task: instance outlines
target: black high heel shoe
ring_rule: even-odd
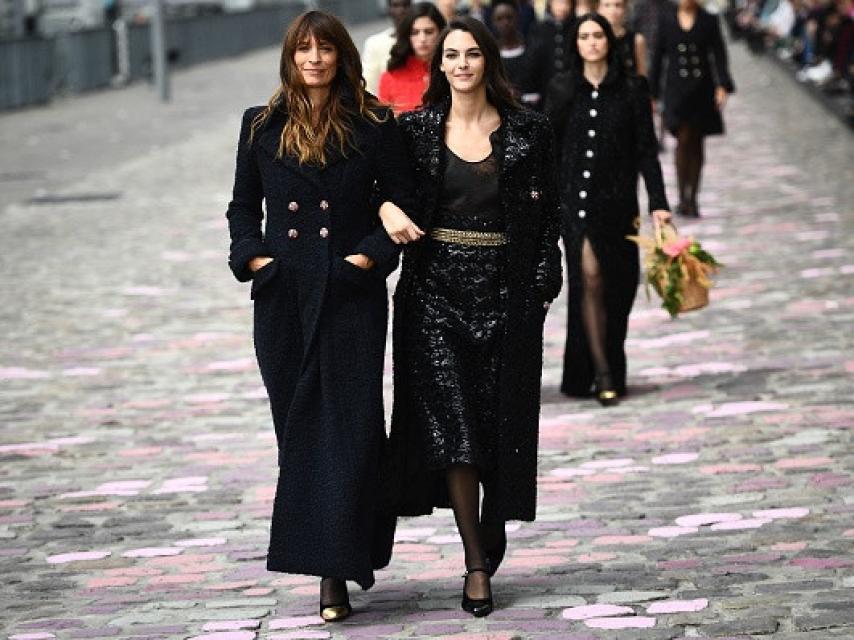
[[[482,568],[468,569],[464,575],[464,584],[462,601],[461,606],[463,610],[476,617],[484,617],[493,612],[494,608],[490,584],[490,596],[486,598],[474,599],[468,596],[466,590],[467,578],[473,573],[478,572],[482,572],[490,575],[486,569]]]
[[[319,609],[320,615],[323,620],[327,622],[336,622],[341,621],[350,616],[352,612],[352,608],[349,601],[349,595],[346,588],[346,583],[344,583],[344,598],[343,602],[335,603],[324,603],[323,598],[321,593]],[[322,578],[321,585],[324,580],[331,580],[335,578]]]
[[[604,373],[596,375],[594,393],[599,403],[604,407],[615,406],[619,404],[618,394],[614,388],[609,373]]]

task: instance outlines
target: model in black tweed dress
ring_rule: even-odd
[[[626,390],[626,358],[624,348],[630,313],[639,281],[638,248],[625,237],[636,232],[639,222],[637,192],[638,173],[643,175],[649,198],[649,206],[658,224],[670,219],[652,122],[651,102],[645,79],[627,75],[618,55],[614,33],[606,19],[598,14],[588,14],[578,19],[573,35],[572,70],[552,79],[546,109],[559,133],[564,241],[569,275],[569,311],[562,391],[568,395],[589,396],[592,385],[601,404],[614,404]]]

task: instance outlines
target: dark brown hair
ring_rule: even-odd
[[[414,23],[418,18],[425,17],[433,21],[439,31],[445,28],[447,23],[444,17],[432,2],[420,2],[415,4],[410,8],[398,27],[396,34],[396,41],[391,49],[387,69],[391,71],[405,66],[409,57],[414,54],[411,42],[411,33]]]
[[[295,19],[287,29],[282,46],[279,75],[281,83],[263,111],[252,122],[252,136],[267,121],[277,108],[286,111],[288,116],[280,136],[278,156],[293,155],[302,164],[326,165],[326,144],[332,142],[338,146],[342,154],[346,155],[347,146],[352,147],[353,123],[360,118],[376,123],[383,121],[373,110],[381,109],[381,104],[366,91],[360,56],[346,28],[334,15],[320,11],[308,11]],[[333,46],[338,56],[336,73],[330,89],[329,99],[323,108],[317,126],[312,121],[312,106],[301,73],[294,63],[294,55],[299,45],[312,37]]]
[[[484,80],[486,87],[487,100],[498,109],[520,109],[521,106],[515,98],[514,91],[506,75],[496,40],[486,26],[476,19],[467,16],[452,20],[440,35],[436,51],[431,63],[430,82],[421,102],[426,106],[439,105],[449,99],[451,94],[450,86],[444,72],[440,68],[443,55],[444,42],[449,34],[454,31],[463,31],[471,34],[484,56]]]

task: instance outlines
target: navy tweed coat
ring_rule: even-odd
[[[277,441],[280,473],[275,502],[267,566],[269,570],[350,579],[368,589],[374,582],[373,570],[386,565],[390,558],[395,519],[384,514],[378,498],[379,464],[385,445],[382,381],[388,319],[386,278],[398,265],[399,250],[380,225],[375,197],[391,201],[407,211],[415,211],[414,188],[409,162],[397,124],[388,111],[380,113],[386,120],[378,125],[364,118],[354,123],[355,147],[344,156],[331,147],[326,167],[301,165],[294,157],[276,158],[280,135],[288,114],[278,109],[250,141],[250,125],[260,106],[245,111],[238,145],[233,198],[227,210],[231,240],[229,264],[238,281],[252,281],[255,350],[271,406]],[[344,255],[366,253],[377,264],[366,272],[344,260]],[[275,260],[254,274],[246,266],[253,257],[267,255]]]

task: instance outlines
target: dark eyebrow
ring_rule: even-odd
[[[466,53],[476,52],[480,52],[481,51],[480,47],[474,47],[466,50]],[[452,48],[446,48],[443,50],[445,54],[446,53],[451,52],[458,53],[460,52],[456,49]]]

